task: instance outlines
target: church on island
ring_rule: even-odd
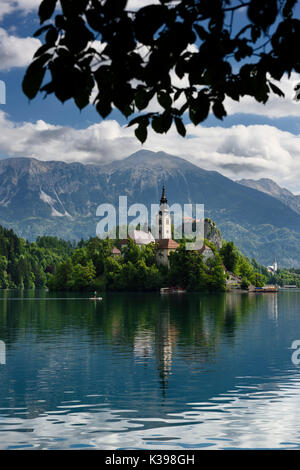
[[[156,217],[156,221],[158,237],[156,240],[150,231],[147,232],[142,230],[133,230],[133,232],[129,233],[129,237],[139,246],[146,245],[150,243],[157,243],[156,260],[157,264],[162,264],[169,267],[169,258],[170,252],[175,250],[180,246],[176,241],[172,239],[172,223],[171,216],[168,205],[166,195],[165,185],[163,185],[162,191],[162,195],[160,200],[159,211]],[[122,253],[114,247],[112,250],[111,255],[116,256]],[[121,250],[128,242],[127,238],[121,241]]]
[[[176,250],[179,246],[179,245],[176,241],[172,239],[172,220],[166,195],[165,185],[163,185],[161,199],[160,198],[159,210],[156,217],[156,225],[158,238],[154,238],[153,234],[149,231],[141,230],[133,230],[128,236],[139,246],[146,245],[150,243],[156,243],[157,247],[156,254],[156,260],[157,264],[164,265],[169,267],[169,257],[171,252]],[[205,260],[209,257],[214,256],[213,251],[204,244],[200,251]],[[129,240],[125,239],[121,241],[121,251],[114,247],[111,253],[112,256],[121,256],[122,248],[127,245],[128,241]]]

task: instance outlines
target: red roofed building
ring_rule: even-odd
[[[118,248],[114,247],[111,250],[110,254],[112,255],[110,256],[116,257],[114,256],[119,256],[121,255],[121,251]]]
[[[156,241],[157,245],[156,258],[157,263],[165,265],[169,267],[169,258],[170,252],[174,251],[180,246],[177,242],[172,239],[159,239],[157,240]]]

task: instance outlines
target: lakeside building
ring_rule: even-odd
[[[271,265],[267,267],[267,271],[271,273],[276,273],[278,269],[278,265],[276,259],[277,258],[274,258],[274,262],[273,265]]]

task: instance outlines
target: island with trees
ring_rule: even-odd
[[[262,286],[266,283],[275,283],[279,285],[293,284],[300,287],[300,275],[297,269],[278,269],[277,273],[268,273],[267,268],[258,264],[254,259],[247,259],[232,242],[223,241],[219,251],[211,241],[205,239],[205,245],[211,249],[212,256],[205,259],[200,252],[185,250],[185,240],[181,240],[177,249],[170,253],[170,261],[169,268],[156,262],[156,243],[138,246],[129,237],[126,245],[121,249],[120,240],[101,239],[94,237],[76,242],[66,241],[56,237],[44,236],[39,237],[32,243],[18,237],[12,230],[0,227],[0,288],[48,288],[54,291],[157,291],[164,286],[180,286],[188,291],[226,291],[236,281],[236,286],[245,290],[252,286]]]

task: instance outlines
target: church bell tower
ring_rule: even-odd
[[[158,219],[158,227],[159,239],[170,239],[172,238],[171,227],[171,218],[167,201],[165,189],[165,185],[163,185],[162,191],[162,195],[160,200],[160,204],[159,211],[157,219]]]

